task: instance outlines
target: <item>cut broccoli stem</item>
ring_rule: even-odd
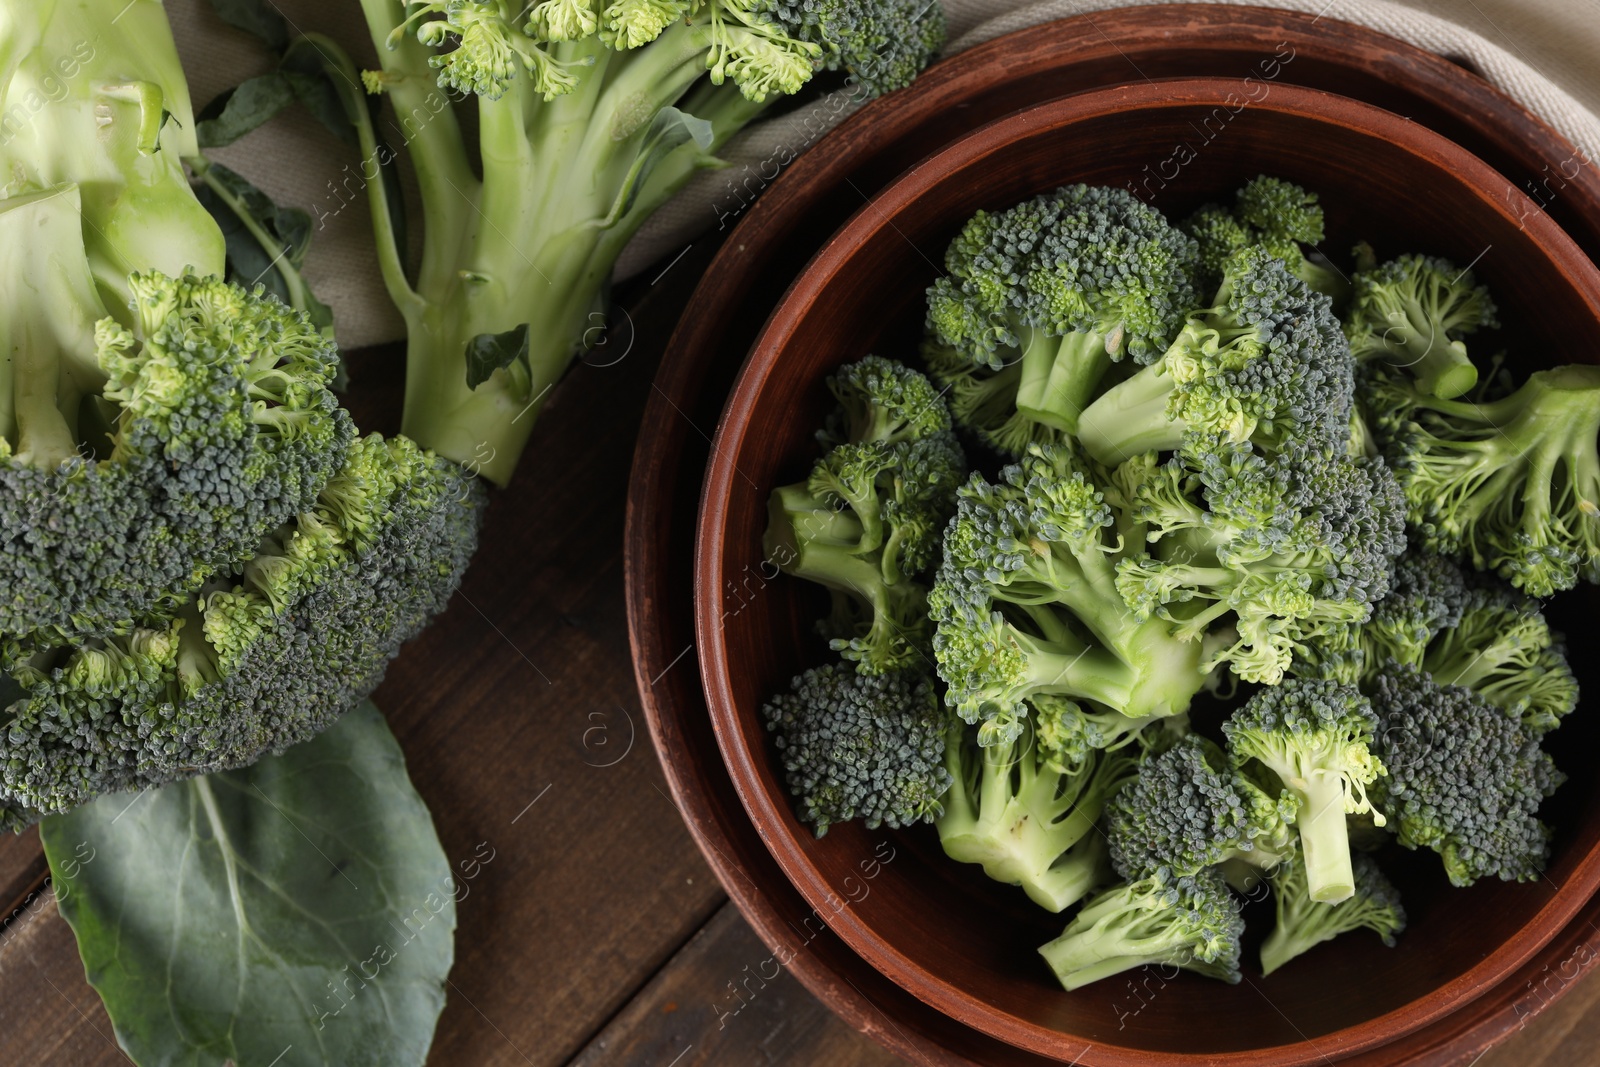
[[[1183,421],[1169,418],[1169,405],[1175,382],[1164,363],[1158,361],[1113,386],[1094,402],[1079,422],[1077,431],[1080,442],[1091,457],[1101,463],[1116,464],[1146,452],[1173,450],[1181,444],[1187,426]]]
[[[1025,887],[1030,899],[1055,912],[1060,912],[1086,897],[1112,876],[1106,843],[1101,831],[1091,827],[1081,838],[1030,884]]]
[[[1415,322],[1428,320],[1409,317],[1389,326],[1382,336],[1383,346],[1391,353],[1393,365],[1405,368],[1416,377],[1418,390],[1442,399],[1451,399],[1465,395],[1473,389],[1478,379],[1477,369],[1471,362],[1464,343],[1439,336],[1426,336],[1417,329]],[[1419,307],[1414,314],[1423,314]]]
[[[1311,900],[1325,903],[1335,903],[1349,898],[1354,893],[1354,879],[1346,818],[1343,776],[1335,773],[1314,772],[1309,776],[1284,783],[1303,799],[1297,820]]]
[[[1024,327],[1016,331],[1022,340],[1021,375],[1016,398],[1016,408],[1022,414],[1036,421],[1070,433],[1077,433],[1080,416],[1094,398],[1099,385],[1111,363],[1105,336],[1095,332],[1068,332],[1056,345],[1045,330]]]

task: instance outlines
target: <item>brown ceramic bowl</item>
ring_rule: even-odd
[[[1342,938],[1265,979],[1250,971],[1236,988],[1183,975],[1154,993],[1111,981],[1064,995],[1034,953],[1063,924],[972,868],[946,860],[927,827],[899,835],[842,825],[820,841],[796,820],[758,713],[762,702],[798,670],[827,656],[810,631],[822,602],[803,582],[772,578],[760,550],[768,491],[801,476],[815,457],[812,435],[828,403],[823,378],[832,367],[870,352],[912,359],[921,330],[922,295],[958,225],[979,208],[1000,208],[1069,181],[1129,185],[1175,217],[1265,171],[1317,189],[1328,212],[1330,250],[1366,237],[1385,255],[1419,249],[1471,264],[1496,294],[1519,358],[1546,362],[1591,359],[1600,351],[1600,274],[1567,235],[1486,165],[1453,143],[1394,114],[1325,93],[1272,83],[1247,100],[1237,79],[1159,81],[1068,97],[989,125],[923,161],[877,196],[822,248],[779,304],[736,384],[715,440],[701,508],[696,559],[696,635],[714,728],[739,797],[789,880],[850,947],[907,991],[960,1023],[1035,1054],[1084,1065],[1217,1064],[1287,1067],[1370,1050],[1440,1019],[1510,976],[1571,920],[1600,884],[1600,781],[1571,765],[1573,780],[1547,810],[1560,834],[1550,874],[1542,883],[1449,889],[1430,855],[1402,853],[1390,865],[1413,920],[1400,949],[1386,951],[1374,938]],[[1583,751],[1597,732],[1581,714],[1562,731],[1563,751]]]

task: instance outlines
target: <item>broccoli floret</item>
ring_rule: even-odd
[[[1317,448],[1348,449],[1354,380],[1349,349],[1326,297],[1314,292],[1263,249],[1252,245],[1229,259],[1212,306],[1191,313],[1176,339],[1159,360],[1111,388],[1085,410],[1077,429],[1084,449],[1100,463],[1115,464],[1148,450],[1166,451],[1221,437],[1270,449],[1295,440]]]
[[[1385,764],[1373,750],[1378,719],[1367,699],[1356,688],[1316,679],[1287,679],[1279,686],[1258,691],[1222,725],[1231,759],[1241,768],[1254,761],[1273,773],[1297,801],[1296,820],[1311,899],[1335,904],[1355,892],[1345,815],[1373,811],[1366,788],[1386,773]]]
[[[7,254],[0,275],[7,357],[0,365],[0,633],[74,638],[130,631],[133,620],[161,614],[249,554],[261,536],[311,505],[340,462],[355,429],[328,388],[336,369],[336,350],[307,320],[262,292],[246,292],[217,278],[143,273],[124,279],[131,294],[131,329],[106,315],[91,276],[76,186],[0,201],[0,228]]]
[[[1238,983],[1243,923],[1238,904],[1219,874],[1211,869],[1189,878],[1178,878],[1163,870],[1143,879],[1111,888],[1088,902],[1068,924],[1062,935],[1039,950],[1064,988],[1071,991],[1098,980],[1144,965],[1159,964],[1177,966],[1232,983]]]
[[[949,732],[945,759],[953,783],[936,824],[945,853],[957,861],[980,864],[990,879],[1022,887],[1031,900],[1052,911],[1060,912],[1111,878],[1101,834],[1095,827],[1107,800],[1139,771],[1138,749],[1094,752],[1079,763],[1063,767],[1028,726],[1009,743],[979,746],[974,730],[957,728]]]
[[[931,820],[941,811],[940,800],[952,782],[944,763],[945,735],[950,725],[929,677],[915,671],[866,677],[842,666],[830,664],[806,671],[792,680],[791,691],[771,698],[762,714],[775,739],[791,793],[798,799],[802,820],[814,825],[820,839],[832,824],[859,818],[869,827],[900,827]]]
[[[1034,693],[1028,700],[1037,742],[1057,767],[1064,770],[1089,758],[1095,751],[1120,749],[1138,740],[1148,751],[1155,736],[1154,727],[1159,724],[1171,732],[1173,741],[1188,730],[1187,717],[1183,714],[1162,717],[1154,722],[1149,718],[1135,719],[1110,709],[1087,707],[1076,701],[1052,693]]]
[[[1355,359],[1365,361],[1374,360],[1405,369],[1415,378],[1418,391],[1442,399],[1453,399],[1472,391],[1479,376],[1460,338],[1482,327],[1496,327],[1495,306],[1485,287],[1475,285],[1471,270],[1459,270],[1446,259],[1407,254],[1383,265],[1357,273],[1354,280],[1354,299],[1346,318],[1345,329]]]
[[[928,602],[935,625],[934,650],[949,701],[968,722],[981,723],[980,742],[985,745],[1014,742],[1026,712],[1024,701],[1040,693],[1087,701],[1133,719],[1182,714],[1205,681],[1203,642],[1178,636],[1174,623],[1155,617],[1140,619],[1125,605],[1117,588],[1118,561],[1141,552],[1143,535],[1114,531],[1117,520],[1102,491],[1069,447],[1032,445],[1023,462],[1005,468],[997,485],[975,473],[958,494],[958,507],[944,538],[944,560]]]
[[[1549,851],[1550,829],[1537,818],[1538,807],[1565,779],[1541,747],[1537,735],[1466,687],[1441,684],[1418,669],[1397,664],[1381,672],[1372,684],[1372,703],[1380,723],[1374,750],[1389,772],[1373,789],[1373,799],[1404,846],[1437,851],[1453,884],[1463,887],[1492,874],[1504,880],[1531,881],[1543,870]]]
[[[101,795],[246,765],[315,735],[373,691],[399,647],[447,606],[476,544],[482,489],[461,468],[424,452],[407,439],[372,436],[351,443],[341,468],[310,508],[263,538],[255,555],[235,571],[215,576],[167,618],[147,620],[125,634],[70,644],[9,642],[2,665],[25,695],[5,709],[6,729],[0,736],[0,781],[7,805],[37,814],[66,810]]]
[[[1275,798],[1232,768],[1223,752],[1212,742],[1192,733],[1164,752],[1148,758],[1140,768],[1138,778],[1115,795],[1106,808],[1106,830],[1113,866],[1122,878],[1134,881],[1164,868],[1179,876],[1195,875],[1204,869],[1237,861],[1261,870],[1272,868],[1295,848],[1296,799],[1286,789]]]
[[[1409,515],[1427,551],[1465,556],[1479,570],[1493,570],[1531,595],[1541,597],[1574,586],[1579,578],[1600,582],[1600,456],[1596,450],[1600,425],[1600,367],[1566,366],[1534,374],[1512,395],[1486,403],[1431,398],[1390,372],[1367,375],[1369,411],[1375,413],[1408,501]]]
[[[527,5],[503,0],[393,0],[362,5],[382,69],[362,72],[332,40],[311,34],[297,55],[318,55],[362,144],[380,143],[381,114],[363,99],[359,87],[389,96],[400,125],[417,125],[414,161],[424,223],[421,273],[408,276],[403,235],[392,224],[392,182],[367,182],[379,262],[388,293],[408,324],[405,434],[502,486],[509,482],[547,395],[579,353],[617,341],[603,315],[612,269],[639,228],[696,174],[718,163],[719,150],[771,105],[804,89],[819,70],[841,70],[856,101],[910,84],[943,45],[947,23],[940,3],[904,0],[543,0]],[[468,126],[438,106],[436,87],[476,95],[476,122]],[[728,190],[754,190],[754,176],[729,179]]]
[[[765,557],[787,573],[822,584],[832,591],[832,611],[820,627],[832,646],[864,673],[883,673],[925,664],[932,630],[926,606],[927,588],[914,579],[934,563],[940,532],[954,507],[955,495],[966,461],[951,430],[947,408],[925,377],[889,361],[870,357],[837,373],[829,383],[841,404],[819,436],[834,445],[802,483],[779,487],[770,495]]]
[[[1000,212],[978,212],[945,253],[946,273],[929,288],[925,354],[934,377],[950,389],[956,419],[999,450],[1019,456],[1030,441],[1053,442],[1058,432],[1073,433],[1111,363],[1129,356],[1141,363],[1151,362],[1167,347],[1196,298],[1189,278],[1194,262],[1194,243],[1170,226],[1159,213],[1124,190],[1074,184]]]
[[[1316,261],[1308,257],[1301,244],[1316,245],[1324,239],[1324,217],[1316,195],[1282,179],[1259,176],[1237,191],[1233,209],[1214,204],[1204,205],[1182,223],[1181,228],[1197,240],[1204,278],[1213,284],[1222,277],[1229,258],[1246,247],[1259,246],[1278,259],[1310,287],[1340,304],[1349,294],[1350,282],[1335,268],[1320,257]]]
[[[1355,891],[1350,898],[1332,905],[1314,901],[1309,895],[1305,865],[1297,854],[1292,855],[1272,871],[1271,881],[1277,914],[1277,925],[1261,947],[1263,974],[1269,974],[1316,945],[1350,931],[1365,928],[1375,931],[1387,946],[1394,947],[1396,935],[1405,929],[1406,915],[1397,892],[1369,855],[1356,854],[1353,864]]]
[[[1562,640],[1552,630],[1540,610],[1539,603],[1495,584],[1473,588],[1465,601],[1457,626],[1441,628],[1420,665],[1441,685],[1458,685],[1471,689],[1485,700],[1515,717],[1530,731],[1538,736],[1554,728],[1577,706],[1578,684],[1567,661]]]
[[[1184,639],[1197,640],[1231,618],[1238,637],[1216,650],[1207,668],[1226,662],[1241,679],[1275,684],[1290,666],[1297,644],[1363,620],[1388,590],[1395,557],[1404,550],[1404,507],[1400,489],[1381,460],[1354,459],[1341,451],[1314,451],[1293,445],[1268,458],[1249,447],[1218,442],[1205,455],[1181,454],[1163,463],[1151,452],[1119,466],[1114,478],[1146,529],[1151,552],[1118,560],[1116,587],[1138,619],[1158,617],[1170,620]]]
[[[1251,228],[1236,217],[1229,209],[1216,204],[1207,204],[1200,208],[1180,224],[1180,229],[1196,240],[1198,252],[1197,262],[1203,279],[1212,284],[1219,282],[1230,259],[1236,254],[1257,242]]]

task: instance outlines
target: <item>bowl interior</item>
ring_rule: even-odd
[[[1501,305],[1502,328],[1468,342],[1476,353],[1509,348],[1518,372],[1558,362],[1594,361],[1600,350],[1600,277],[1582,254],[1507,183],[1460,149],[1391,114],[1307,89],[1228,80],[1185,80],[1108,90],[1057,101],[987,127],[915,168],[863,210],[824,247],[787,295],[751,355],[719,428],[701,514],[696,610],[703,673],[718,738],[741,798],[779,861],[825,922],[898,983],[969,1025],[1036,1052],[1085,1063],[1149,1063],[1149,1053],[1233,1063],[1313,1063],[1380,1043],[1424,1024],[1481,992],[1536,950],[1593,893],[1600,828],[1596,781],[1573,756],[1600,740],[1600,728],[1580,711],[1556,734],[1555,757],[1572,778],[1545,811],[1558,833],[1548,877],[1524,886],[1488,881],[1465,891],[1448,887],[1432,854],[1393,849],[1380,859],[1403,893],[1411,925],[1393,951],[1368,934],[1349,934],[1262,978],[1252,948],[1272,923],[1270,901],[1249,904],[1245,981],[1236,987],[1148,968],[1065,995],[1035,953],[1064,923],[978,871],[945,858],[930,827],[900,832],[844,824],[819,841],[795,817],[758,710],[794,673],[829,656],[811,627],[824,610],[820,589],[780,575],[761,555],[767,493],[804,476],[818,453],[812,436],[830,403],[823,379],[833,367],[871,352],[915,362],[926,286],[937,276],[947,244],[965,218],[1073,181],[1126,186],[1175,219],[1259,173],[1279,175],[1319,192],[1329,221],[1325,250],[1344,266],[1354,241],[1368,239],[1381,257],[1418,250],[1470,263]],[[1580,679],[1589,683],[1582,612],[1595,602],[1582,590],[1558,600],[1551,614],[1568,633]]]

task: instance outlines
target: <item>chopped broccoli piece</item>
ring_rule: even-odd
[[[1138,750],[1095,751],[1078,763],[1063,768],[1052,752],[1037,741],[1033,728],[1022,729],[1011,743],[979,746],[973,731],[957,728],[949,733],[945,759],[953,782],[937,825],[945,853],[957,861],[981,864],[986,874],[998,882],[1021,886],[1031,899],[1052,911],[1062,911],[1111,878],[1104,847],[1095,825],[1108,799],[1138,772]]]
[[[1190,878],[1178,878],[1165,871],[1105,891],[1088,902],[1068,924],[1062,935],[1039,950],[1064,988],[1069,991],[1121,972],[1149,964],[1173,965],[1232,983],[1238,983],[1243,922],[1237,902],[1218,873],[1210,869]]]
[[[1459,270],[1446,259],[1406,254],[1383,265],[1357,273],[1354,282],[1354,298],[1344,326],[1354,358],[1362,361],[1375,360],[1404,369],[1416,378],[1418,391],[1442,399],[1453,399],[1472,391],[1479,376],[1460,338],[1482,327],[1496,327],[1495,306],[1486,289],[1476,285],[1470,270]]]
[[[10,356],[0,363],[0,633],[74,638],[130,632],[136,620],[164,613],[248,554],[264,534],[313,505],[355,433],[328,387],[338,365],[335,348],[304,318],[258,290],[250,293],[217,279],[138,272],[123,281],[131,295],[131,328],[106,315],[91,277],[76,186],[0,200],[0,228],[7,254],[0,271],[0,300],[10,313],[1,327]]]
[[[1042,693],[1089,701],[1133,720],[1181,714],[1205,682],[1203,642],[1180,637],[1174,624],[1162,618],[1136,618],[1117,590],[1118,561],[1141,551],[1143,536],[1112,535],[1117,518],[1083,462],[1066,446],[1031,445],[1023,462],[1005,468],[997,485],[975,473],[958,494],[957,512],[945,536],[945,557],[928,602],[936,626],[934,649],[940,675],[948,686],[946,699],[969,722],[981,722],[981,744],[1007,744],[1015,740],[1027,711],[1023,701]]]
[[[458,466],[433,457],[405,439],[371,436],[351,443],[343,466],[309,508],[263,538],[255,555],[236,570],[216,575],[168,616],[144,621],[126,634],[71,643],[9,641],[0,653],[0,664],[25,694],[4,710],[7,728],[0,737],[0,780],[6,806],[31,818],[73,807],[110,792],[134,790],[241,765],[314,736],[371,692],[402,645],[445,608],[475,547],[482,489]]]
[[[931,631],[924,586],[913,579],[933,565],[941,531],[954,506],[956,488],[965,469],[965,459],[951,430],[944,403],[924,376],[890,361],[871,357],[836,374],[830,383],[841,404],[820,436],[834,446],[814,467],[806,482],[779,487],[770,495],[765,557],[789,574],[820,583],[832,591],[832,611],[821,627],[833,647],[865,673],[884,673],[926,664]]]
[[[775,740],[792,794],[798,799],[802,819],[814,825],[820,839],[832,824],[859,818],[869,827],[900,827],[933,820],[941,811],[940,800],[952,783],[944,762],[945,736],[950,724],[929,678],[916,672],[865,676],[844,667],[830,664],[807,671],[793,679],[790,692],[774,696],[762,710],[768,729],[777,733]]]
[[[1388,777],[1375,786],[1372,797],[1405,847],[1428,847],[1439,854],[1451,883],[1463,887],[1492,874],[1504,880],[1529,881],[1539,877],[1549,853],[1550,829],[1537,818],[1538,806],[1565,780],[1532,731],[1464,686],[1442,685],[1415,667],[1396,665],[1381,672],[1372,684],[1372,703],[1381,726],[1373,748],[1388,770]]]
[[[1314,451],[1293,445],[1268,458],[1247,446],[1213,442],[1213,450],[1200,455],[1181,454],[1163,463],[1151,452],[1124,463],[1113,475],[1137,518],[1147,525],[1151,554],[1127,556],[1117,563],[1116,587],[1136,618],[1163,617],[1173,622],[1180,637],[1196,641],[1231,616],[1238,638],[1218,648],[1206,668],[1225,662],[1243,679],[1276,685],[1291,663],[1297,643],[1367,618],[1372,604],[1387,593],[1395,557],[1404,550],[1404,507],[1400,489],[1381,460],[1354,459],[1341,451]]]
[[[1596,450],[1600,425],[1600,367],[1566,366],[1535,373],[1512,395],[1486,403],[1432,398],[1392,373],[1366,375],[1368,411],[1375,413],[1409,506],[1409,516],[1429,552],[1465,556],[1479,570],[1493,570],[1531,595],[1542,597],[1575,585],[1579,578],[1600,582],[1600,456]]]
[[[1119,791],[1106,806],[1106,829],[1112,863],[1120,877],[1134,881],[1164,868],[1179,876],[1190,876],[1235,859],[1257,869],[1271,869],[1295,848],[1296,797],[1285,789],[1276,798],[1230,766],[1224,753],[1212,742],[1192,733],[1178,741],[1173,747],[1144,761],[1136,780]]]
[[[945,256],[946,273],[929,288],[925,354],[934,377],[951,390],[955,418],[999,450],[1020,456],[1030,441],[1054,441],[1060,432],[1073,433],[1111,363],[1129,356],[1141,363],[1151,362],[1167,347],[1195,300],[1189,275],[1194,265],[1194,243],[1170,226],[1158,212],[1122,189],[1076,185],[1064,187],[1000,212],[978,212],[951,244]]]
[[[1311,899],[1331,904],[1350,898],[1355,888],[1345,815],[1374,811],[1366,789],[1386,773],[1385,764],[1372,749],[1379,721],[1367,699],[1356,688],[1316,679],[1286,679],[1281,685],[1257,692],[1223,724],[1229,752],[1237,767],[1255,761],[1275,775],[1298,802],[1295,816]]]
[[[1269,974],[1316,945],[1350,931],[1365,928],[1375,931],[1387,946],[1394,947],[1396,935],[1405,929],[1406,915],[1397,892],[1369,855],[1359,854],[1354,857],[1355,892],[1350,898],[1335,904],[1316,902],[1309,894],[1305,866],[1299,855],[1291,855],[1272,872],[1271,879],[1278,923],[1261,947],[1263,974]]]
[[[1086,409],[1077,426],[1083,448],[1098,462],[1116,464],[1145,451],[1165,451],[1198,444],[1203,451],[1217,437],[1271,449],[1295,440],[1317,448],[1348,449],[1354,380],[1349,348],[1326,298],[1313,291],[1264,250],[1252,245],[1229,259],[1212,306],[1191,313],[1175,341],[1157,361],[1107,390]]]

